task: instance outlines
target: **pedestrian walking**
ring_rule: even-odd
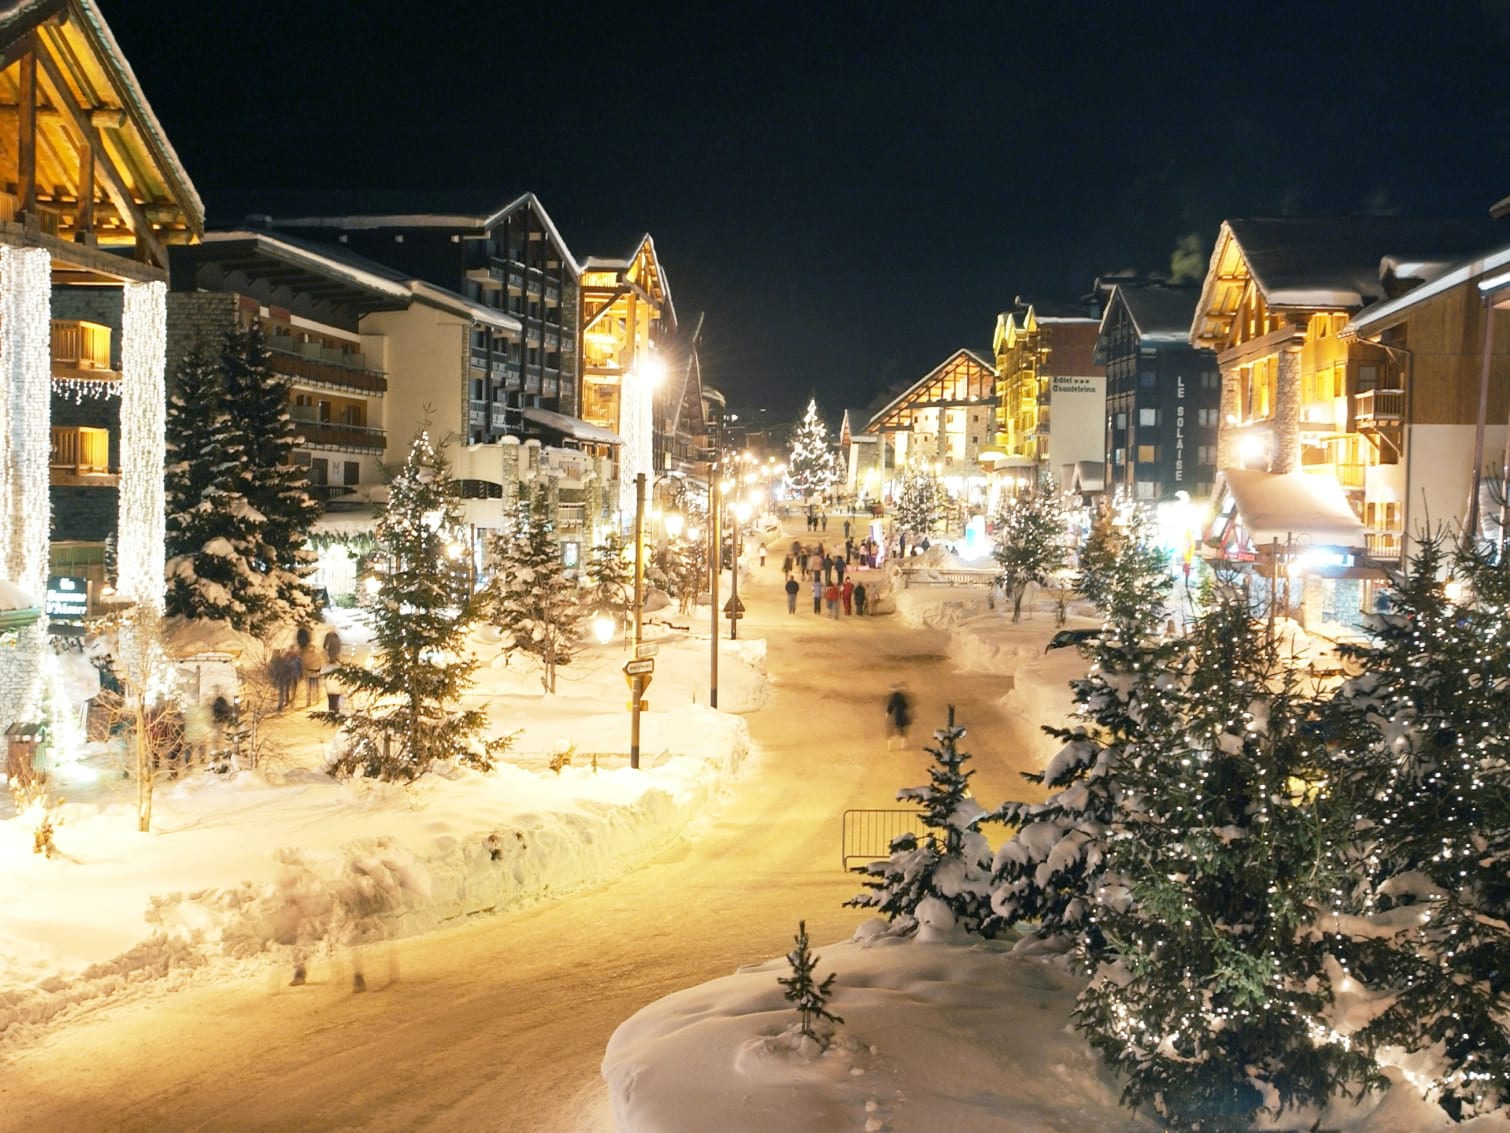
[[[905,751],[912,720],[912,706],[902,684],[893,685],[885,705],[885,714],[887,722],[888,749],[892,748],[892,740],[897,738],[899,747]]]
[[[759,548],[759,565],[763,568],[766,562],[768,548],[766,544],[762,543]]]
[[[824,510],[821,515],[821,530],[826,531],[827,529],[828,515],[826,510]]]
[[[823,595],[827,608],[828,616],[837,620],[839,616],[839,600],[840,594],[839,587],[830,581],[824,588]]]
[[[823,556],[818,551],[814,551],[807,559],[807,569],[816,581],[821,581],[823,570]]]
[[[297,631],[296,640],[300,650],[299,661],[305,681],[305,707],[310,707],[320,695],[321,674],[326,662],[325,652],[315,643],[312,630],[308,627],[302,627]]]
[[[844,534],[847,541],[849,540],[851,533],[851,520],[845,519],[843,526]]]
[[[834,580],[836,584],[842,585],[844,581],[846,572],[846,561],[841,557],[837,555],[834,558],[834,572],[835,576]]]
[[[293,647],[289,647],[275,653],[268,666],[269,675],[273,682],[277,691],[278,700],[277,711],[280,712],[293,703],[302,668],[299,651]]]
[[[855,610],[857,616],[862,616],[866,614],[867,590],[863,582],[855,585],[853,593],[853,599]]]
[[[785,589],[789,614],[795,614],[797,597],[800,589],[799,583],[789,572],[785,585]]]
[[[840,587],[840,597],[844,613],[847,617],[853,613],[852,606],[855,585],[853,581],[849,579],[845,579]]]
[[[782,568],[784,579],[791,580],[794,563],[793,558],[791,554],[787,554],[784,558]]]
[[[821,614],[824,587],[820,571],[814,575],[812,586],[813,610],[815,615]]]

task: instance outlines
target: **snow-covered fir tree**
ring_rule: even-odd
[[[1455,1119],[1462,1120],[1510,1105],[1510,849],[1510,721],[1504,694],[1510,686],[1510,580],[1505,567],[1483,549],[1460,551],[1451,568],[1468,595],[1456,603],[1443,591],[1444,557],[1440,537],[1421,540],[1409,570],[1391,589],[1389,611],[1373,616],[1374,645],[1364,653],[1367,672],[1344,685],[1327,718],[1327,730],[1344,754],[1328,793],[1339,811],[1355,815],[1348,883],[1335,893],[1333,908],[1343,916],[1321,919],[1322,941],[1346,962],[1346,974],[1372,994],[1380,1009],[1354,1039],[1371,1050],[1392,1046],[1430,1054],[1438,1103]]]
[[[188,353],[178,367],[166,410],[165,527],[166,574],[165,613],[189,619],[224,621],[242,631],[260,635],[266,633],[287,616],[275,583],[267,574],[265,519],[243,496],[244,437],[232,425],[232,408],[227,402],[222,368],[197,348]]]
[[[825,494],[834,482],[834,453],[828,438],[827,428],[819,414],[815,399],[811,399],[801,421],[793,431],[787,461],[785,481],[788,488],[798,499]]]
[[[1121,771],[1129,759],[1158,757],[1146,745],[1150,739],[1168,737],[1181,706],[1178,670],[1184,642],[1161,635],[1171,583],[1163,553],[1152,543],[1152,532],[1136,523],[1114,544],[1108,543],[1110,558],[1101,566],[1097,591],[1106,618],[1099,639],[1085,650],[1092,661],[1087,676],[1073,682],[1076,722],[1069,727],[1045,726],[1044,730],[1065,744],[1043,772],[1023,776],[1053,792],[1043,803],[1008,802],[997,813],[1014,835],[997,851],[993,872],[992,909],[1002,926],[1017,924],[1043,938],[1059,938],[1088,971],[1101,959],[1107,943],[1097,918],[1099,895],[1121,884],[1105,876],[1108,842],[1122,797]]]
[[[582,599],[590,613],[604,612],[611,615],[624,627],[627,641],[629,617],[633,601],[633,586],[634,570],[630,552],[625,541],[619,533],[611,531],[589,553],[586,567],[587,587]]]
[[[849,900],[848,905],[878,909],[888,917],[897,932],[914,932],[922,923],[945,934],[956,925],[966,931],[991,935],[993,920],[990,915],[992,853],[987,839],[979,832],[979,824],[991,816],[970,795],[969,782],[974,773],[966,767],[971,755],[958,746],[967,729],[955,723],[954,706],[949,706],[947,725],[934,733],[935,745],[926,749],[932,759],[929,784],[899,790],[897,799],[920,805],[919,818],[927,833],[921,838],[910,832],[893,839],[889,859],[864,866],[869,891]]]
[[[1234,1133],[1249,1130],[1259,1113],[1324,1102],[1334,1091],[1367,1080],[1371,1064],[1361,1052],[1320,1024],[1330,1007],[1325,950],[1307,931],[1340,882],[1338,857],[1322,851],[1347,837],[1350,819],[1318,801],[1331,758],[1312,724],[1314,700],[1274,634],[1252,618],[1245,593],[1228,588],[1193,630],[1179,670],[1178,713],[1147,734],[1117,769],[1120,786],[1095,917],[1107,944],[1077,1007],[1077,1026],[1124,1081],[1123,1102],[1153,1108],[1171,1128]]]
[[[942,484],[930,469],[913,466],[903,471],[899,478],[893,510],[893,523],[914,543],[931,534],[943,516],[947,500],[947,494]]]
[[[1067,559],[1063,513],[1059,497],[1049,484],[1022,490],[1010,498],[998,519],[995,543],[992,553],[1001,569],[997,580],[1012,603],[1012,621],[1020,621],[1022,604],[1030,584],[1042,585],[1049,576],[1063,567]]]
[[[827,1009],[836,973],[831,973],[820,982],[813,975],[821,956],[812,954],[804,920],[800,922],[793,949],[787,956],[792,972],[791,977],[778,977],[778,983],[785,989],[784,996],[798,1010],[801,1035],[826,1048],[829,1038],[828,1033],[819,1030],[819,1025],[824,1022],[842,1025],[843,1019]]]
[[[699,597],[705,587],[708,575],[706,544],[701,540],[675,538],[667,541],[657,554],[658,584],[664,586],[668,595],[677,600],[679,612],[687,614],[695,611]]]
[[[487,718],[484,711],[460,708],[460,697],[471,686],[475,663],[466,649],[466,635],[480,602],[471,593],[470,565],[454,549],[464,527],[444,456],[423,433],[414,440],[404,463],[391,480],[388,503],[377,525],[374,560],[378,587],[367,610],[374,646],[368,665],[344,664],[336,669],[337,680],[350,692],[350,713],[317,713],[318,718],[342,728],[343,750],[331,767],[336,775],[362,774],[389,780],[412,780],[425,772],[436,760],[458,758],[483,765],[495,745],[480,745],[477,738]]]
[[[312,592],[306,580],[313,569],[314,554],[305,547],[310,527],[320,513],[320,503],[312,497],[307,472],[293,461],[299,433],[289,411],[291,380],[273,371],[259,322],[228,333],[221,354],[224,399],[229,416],[228,444],[240,455],[233,487],[262,519],[262,561],[259,565],[274,588],[285,621],[306,622],[314,613]]]
[[[507,530],[491,538],[488,553],[495,570],[483,593],[488,620],[501,631],[505,650],[531,657],[540,664],[542,685],[548,693],[555,693],[557,669],[570,663],[582,646],[582,621],[588,610],[583,601],[583,594],[563,563],[561,550],[555,539],[545,494],[539,487],[521,505],[519,514]]]

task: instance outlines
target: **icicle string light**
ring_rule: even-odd
[[[619,480],[619,506],[622,517],[632,517],[636,506],[635,477],[642,472],[649,479],[654,479],[652,434],[654,383],[652,376],[642,372],[643,367],[629,371],[623,377],[620,431],[624,444],[622,449]]]
[[[160,282],[126,284],[122,318],[121,467],[117,545],[118,578],[116,591],[124,597],[161,612],[164,600],[165,526],[163,467],[165,459],[165,396],[166,286]]]
[[[76,404],[81,404],[86,400],[105,400],[121,396],[120,383],[116,381],[67,378],[54,377],[51,381],[51,391],[56,396],[70,400]]]

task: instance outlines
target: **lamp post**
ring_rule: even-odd
[[[719,610],[718,598],[721,550],[721,518],[722,504],[719,478],[720,474],[719,461],[716,455],[711,467],[709,488],[710,496],[710,592],[711,630],[710,637],[710,686],[709,705],[714,709],[718,708]]]
[[[636,503],[634,525],[634,560],[633,627],[632,639],[637,660],[641,641],[644,573],[644,541],[643,536],[646,487],[646,475],[640,472],[635,479]],[[642,675],[635,673],[630,678],[631,704],[631,733],[629,759],[631,769],[639,769],[641,703],[644,686]]]
[[[743,527],[751,512],[750,504],[741,498],[734,506],[736,525],[733,537],[732,589],[730,619],[731,624],[730,633],[731,640],[738,640],[738,624],[741,612],[738,594],[739,586],[739,575]]]

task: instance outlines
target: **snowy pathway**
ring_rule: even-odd
[[[812,615],[810,599],[787,615],[777,554],[741,590],[749,611],[740,635],[768,638],[771,703],[749,719],[759,749],[719,814],[670,852],[615,884],[562,901],[373,949],[361,957],[369,993],[351,995],[349,970],[315,967],[304,989],[256,979],[144,998],[80,1020],[0,1067],[0,1108],[6,1128],[125,1130],[445,1129],[602,1130],[605,1121],[598,1063],[613,1027],[652,999],[784,952],[800,917],[818,943],[844,938],[863,917],[841,905],[858,884],[839,870],[839,813],[848,806],[891,806],[896,788],[925,778],[919,741],[942,723],[945,703],[955,702],[977,762],[976,794],[990,805],[1009,790],[1020,794],[1021,742],[999,711],[1000,679],[956,675],[944,658],[944,633],[909,629],[894,617],[834,621]],[[904,673],[920,708],[913,751],[888,752],[880,731],[885,688]]]

